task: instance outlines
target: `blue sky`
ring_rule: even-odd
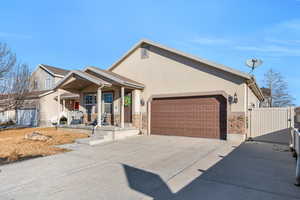
[[[16,52],[19,59],[28,64],[34,69],[38,63],[42,63],[69,69],[81,69],[88,65],[94,65],[105,69],[120,57],[134,44],[142,38],[146,38],[183,51],[247,72],[250,70],[244,64],[246,59],[254,57],[261,58],[265,63],[255,71],[258,82],[262,85],[263,74],[270,68],[280,72],[288,80],[290,91],[296,99],[295,103],[300,106],[300,96],[298,80],[300,76],[300,0],[254,0],[250,1],[234,0],[193,0],[137,1],[63,0],[45,0],[41,1],[31,0],[21,1],[17,0],[1,1],[0,14],[0,41],[5,42]]]

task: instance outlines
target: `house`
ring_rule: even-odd
[[[262,87],[261,90],[264,96],[264,101],[262,101],[260,106],[263,107],[271,107],[271,102],[272,104],[271,99],[271,90],[268,88]]]
[[[247,126],[248,108],[259,107],[264,98],[261,90],[252,76],[234,69],[206,60],[185,53],[148,40],[142,40],[135,45],[122,57],[106,70],[93,66],[89,66],[82,70],[76,70],[65,73],[63,78],[57,82],[53,90],[40,96],[40,123],[46,125],[56,119],[59,124],[63,117],[65,123],[70,124],[74,121],[86,124],[97,120],[98,126],[102,126],[105,117],[105,124],[122,127],[129,126],[135,127],[145,134],[185,136],[224,139],[235,139],[242,140],[246,138],[248,131]],[[80,120],[75,116],[80,113]]]
[[[48,106],[56,102],[55,99],[48,98],[48,94],[51,94],[56,91],[52,91],[55,86],[69,71],[64,69],[59,68],[43,64],[39,64],[31,75],[30,80],[30,85],[29,92],[24,96],[24,100],[23,105],[15,110],[10,110],[0,113],[0,124],[4,124],[10,121],[13,121],[19,125],[34,126],[51,126],[51,116],[53,119],[53,115],[48,115]],[[74,94],[74,101],[78,100],[78,96]],[[47,96],[46,102],[44,96]],[[55,116],[58,114],[54,114]],[[57,117],[54,117],[56,119]]]
[[[0,124],[15,124],[23,126],[38,126],[39,117],[38,113],[40,105],[40,95],[41,95],[50,91],[52,90],[44,90],[40,91],[36,90],[38,91],[30,91],[22,95],[22,103],[21,103],[14,108],[6,111],[0,112]],[[8,95],[1,95],[0,100],[0,106],[3,107],[7,107],[8,103],[7,104]]]
[[[298,129],[300,126],[300,107],[296,107],[295,110],[295,123]]]
[[[55,85],[59,81],[66,75],[70,72],[69,71],[64,69],[43,64],[39,64],[31,76],[31,90],[34,91],[43,91],[53,89]]]

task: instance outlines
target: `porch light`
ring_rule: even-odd
[[[145,104],[145,102],[143,98],[140,100],[141,107],[142,106],[146,105]]]
[[[236,93],[235,92],[233,99],[233,103],[238,103],[238,98]]]
[[[233,96],[229,95],[228,100],[230,104],[233,104],[236,103],[234,104],[238,103],[238,98],[236,93],[235,92]]]

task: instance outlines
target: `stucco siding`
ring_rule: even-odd
[[[51,120],[57,118],[58,112],[58,108],[57,101],[55,98],[58,94],[58,92],[53,92],[53,93],[46,95],[40,98],[40,102],[39,119],[39,126],[50,126],[52,125]]]
[[[163,94],[199,92],[205,92],[218,91],[222,90],[228,94],[233,96],[236,93],[238,97],[238,101],[236,104],[232,104],[229,108],[231,112],[244,112],[244,80],[238,76],[218,70],[204,64],[199,63],[155,47],[150,46],[148,52],[148,58],[141,58],[141,47],[136,50],[124,60],[115,68],[112,71],[119,74],[144,84],[145,88],[142,93],[142,97],[146,102],[152,95]],[[144,113],[146,110],[145,105],[142,109]]]
[[[255,108],[259,108],[260,102],[256,95],[255,95],[251,89],[248,89],[248,103],[249,101],[248,106],[248,108],[252,108],[254,104]]]
[[[57,77],[55,77],[43,69],[39,67],[32,73],[31,80],[31,86],[32,90],[38,91],[43,90],[52,89],[58,81],[62,79],[63,78]],[[51,88],[46,88],[45,85],[45,80],[50,76]],[[34,83],[34,82],[36,79],[38,88],[34,88]]]

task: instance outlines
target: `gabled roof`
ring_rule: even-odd
[[[153,46],[175,54],[189,59],[197,62],[205,64],[219,70],[235,75],[244,79],[247,80],[248,83],[251,82],[252,87],[250,87],[254,92],[259,99],[263,101],[264,97],[261,91],[256,82],[254,77],[244,72],[228,67],[224,65],[213,62],[187,53],[180,51],[176,49],[170,48],[154,42],[146,39],[143,39],[137,43],[128,51],[116,62],[109,67],[107,71],[111,71],[115,68],[124,60],[134,52],[135,50],[144,45]],[[254,90],[253,88],[253,84],[255,88]]]
[[[198,57],[178,50],[173,48],[167,47],[163,45],[159,44],[149,40],[143,39],[133,46],[133,48],[132,48],[116,62],[108,68],[108,71],[111,71],[120,63],[131,54],[135,50],[143,45],[149,45],[165,50],[170,52],[187,58],[193,60],[210,66],[215,68],[241,77],[247,79],[251,79],[251,76],[248,74],[235,69],[233,69],[224,65],[220,64],[201,58]]]
[[[111,71],[104,70],[93,66],[88,66],[90,67],[86,67],[83,71],[85,71],[85,72],[89,70],[104,77],[109,79],[122,85],[139,88],[142,89],[144,88],[144,85],[140,83],[123,76],[122,76]]]
[[[53,90],[42,90],[40,91],[31,91],[23,94],[24,99],[34,99],[38,98],[42,95],[50,92],[51,91]],[[0,94],[0,100],[4,100],[10,97],[16,96],[19,94],[15,94],[11,93],[12,94]]]
[[[111,86],[111,83],[108,82],[104,80],[100,79],[97,77],[83,71],[77,70],[73,70],[75,71],[70,71],[65,77],[58,82],[54,89],[58,88],[60,86],[67,80],[74,75],[76,75],[83,79],[87,80],[98,85],[102,85]]]
[[[39,67],[43,68],[45,70],[49,73],[53,75],[54,76],[63,77],[67,75],[67,74],[71,71],[60,68],[52,66],[51,66],[44,64],[39,64]]]
[[[64,92],[66,93],[61,94],[61,98],[63,99],[74,98],[80,98],[80,96],[81,95],[68,92]]]
[[[271,90],[268,88],[262,87],[261,90],[264,96],[266,97],[270,97],[271,95]]]

